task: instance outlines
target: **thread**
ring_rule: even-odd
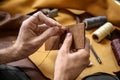
[[[102,40],[108,35],[115,29],[113,25],[109,22],[106,23],[94,32],[93,31],[92,37],[96,42],[100,42]]]
[[[99,17],[94,17],[88,18],[82,21],[86,24],[86,25],[85,29],[88,30],[92,29],[93,28],[101,26],[105,23],[107,22],[107,18],[104,16],[97,16]]]

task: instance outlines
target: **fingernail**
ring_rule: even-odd
[[[67,36],[71,36],[71,33],[67,33]]]

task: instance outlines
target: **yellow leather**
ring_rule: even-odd
[[[1,11],[5,11],[13,15],[14,14],[18,14],[16,13],[23,14],[28,14],[32,12],[36,11],[40,8],[46,8],[44,7],[35,8],[35,4],[36,6],[37,4],[42,2],[42,0],[4,0],[0,2],[0,9]],[[78,10],[74,9],[76,10],[73,9],[71,9],[69,10],[76,14],[80,14],[85,12],[84,11]]]
[[[11,14],[18,14],[16,13],[23,14],[27,14],[35,11],[38,9],[34,9],[32,6],[34,5],[35,1],[38,1],[36,0],[4,0],[0,1],[0,10],[3,11],[9,12]]]
[[[117,63],[113,53],[110,45],[111,41],[110,41],[106,39],[105,38],[102,42],[98,43],[93,40],[91,36],[93,31],[94,31],[94,29],[92,30],[86,31],[86,35],[90,40],[90,41],[93,46],[93,47],[98,55],[102,61],[104,63],[100,64],[98,63],[95,58],[93,54],[92,53],[91,51],[90,54],[90,59],[93,64],[93,66],[91,67],[86,68],[82,73],[77,79],[77,80],[81,80],[84,77],[93,73],[100,72],[104,72],[112,74],[112,72],[114,72],[120,70],[120,68]],[[54,70],[54,64],[57,54],[58,51],[53,51],[55,50],[49,51],[45,51],[45,45],[43,45],[42,48],[40,48],[37,52],[30,56],[30,58],[37,66],[42,72],[43,74],[52,80],[53,80],[54,74],[53,76]],[[56,20],[62,24],[62,25],[67,26],[65,25],[75,24],[76,22],[73,16],[63,11],[60,11],[58,15],[58,17],[56,17]]]
[[[4,0],[0,2],[0,10],[6,11],[12,14],[20,13],[25,14],[36,11],[37,10],[41,8],[61,8],[65,9],[69,8],[72,9],[76,9],[86,11],[91,14],[95,16],[104,15],[107,17],[108,21],[112,22],[114,25],[119,26],[120,26],[119,21],[120,23],[120,19],[118,15],[120,14],[120,5],[115,2],[115,0],[56,0],[58,1],[54,0],[28,0],[30,1],[26,0]]]
[[[120,5],[119,5],[114,1],[116,0],[56,0],[58,1],[54,0],[48,0],[50,1],[46,0],[40,0],[39,2],[38,0],[34,6],[36,9],[41,8],[45,8],[43,7],[50,8],[48,7],[55,8],[65,8],[63,9],[68,8],[77,9],[86,11],[91,14],[95,16],[104,15],[107,17],[108,21],[112,22],[114,25],[119,26],[120,26],[119,21],[120,23],[120,18],[118,16],[120,13]]]

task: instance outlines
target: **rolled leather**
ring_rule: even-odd
[[[119,66],[120,66],[120,38],[112,40],[111,45],[113,51],[117,61]]]

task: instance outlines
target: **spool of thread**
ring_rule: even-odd
[[[113,51],[116,59],[118,63],[119,67],[120,65],[120,38],[115,38],[117,39],[112,40],[111,45]]]
[[[102,25],[107,22],[107,18],[104,16],[100,16],[96,17],[88,18],[83,21],[86,25],[85,29],[86,27],[86,30],[89,30],[93,28],[98,27]]]
[[[99,42],[112,32],[115,28],[114,27],[110,22],[108,22],[106,23],[94,32],[93,31],[92,38],[97,42]]]

